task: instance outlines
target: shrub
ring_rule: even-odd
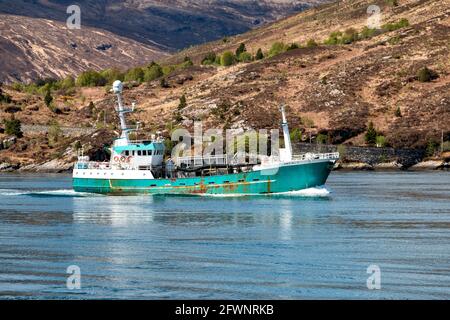
[[[68,76],[59,82],[59,87],[62,89],[66,90],[71,89],[75,87],[75,80],[72,76]]]
[[[166,78],[162,78],[160,81],[160,86],[163,88],[169,88],[169,85]]]
[[[371,145],[376,143],[377,135],[377,133],[374,127],[373,122],[370,122],[368,126],[368,127],[367,131],[365,135],[365,139],[366,143]]]
[[[10,120],[4,119],[5,130],[5,134],[9,135],[13,135],[19,138],[23,137],[23,134],[21,130],[21,121],[13,116],[12,116]]]
[[[360,38],[363,39],[368,39],[376,35],[377,33],[377,29],[373,28],[368,28],[370,27],[365,26],[362,30],[360,34]]]
[[[153,64],[145,70],[144,75],[144,81],[148,82],[159,78],[164,75],[163,74],[162,68],[157,64]]]
[[[85,87],[94,86],[102,86],[106,85],[106,79],[99,73],[95,71],[85,71],[80,74],[77,79],[76,84],[79,86]]]
[[[235,58],[232,52],[228,51],[224,52],[221,58],[221,65],[224,66],[230,66],[235,62]]]
[[[386,139],[385,137],[381,135],[377,135],[376,138],[376,146],[379,147],[385,147],[386,145]]]
[[[139,82],[139,83],[144,81],[144,78],[145,74],[143,69],[139,67],[137,67],[129,70],[128,71],[125,75],[124,77],[124,81],[135,81]]]
[[[210,52],[206,54],[206,55],[203,59],[201,63],[204,65],[207,65],[214,64],[216,60],[216,56],[215,52]]]
[[[10,96],[2,91],[1,87],[0,90],[0,103],[4,102],[5,103],[11,103],[12,101],[12,100],[11,96]]]
[[[341,44],[350,44],[358,40],[358,32],[353,28],[348,28],[350,29],[346,29],[341,39]]]
[[[385,0],[386,4],[392,6],[396,7],[397,5],[398,7],[398,0]]]
[[[194,64],[190,57],[186,56],[184,59],[182,65],[181,63],[181,67],[185,68],[191,66],[195,65]]]
[[[442,148],[443,146],[443,152],[449,152],[450,150],[450,141],[446,141],[444,142]]]
[[[287,51],[294,50],[300,48],[298,44],[294,42],[295,43],[291,43],[286,49]]]
[[[252,61],[252,57],[250,53],[246,52],[244,52],[240,54],[239,59],[242,62],[248,62]]]
[[[332,32],[327,40],[324,41],[325,44],[330,45],[335,45],[339,43],[342,36],[342,32],[338,31],[334,32]]]
[[[426,67],[422,67],[417,73],[417,80],[421,82],[429,82],[439,77],[437,73],[434,71]]]
[[[52,121],[50,124],[48,131],[48,140],[49,146],[54,146],[57,142],[61,140],[62,135],[62,131],[57,121]]]
[[[295,128],[292,132],[291,130],[290,137],[292,142],[301,142],[302,140],[302,132],[299,128]]]
[[[397,107],[396,111],[395,112],[395,116],[398,117],[402,117],[402,115],[400,107]]]
[[[264,58],[264,55],[261,48],[260,47],[257,51],[256,55],[255,56],[255,60],[260,60]]]
[[[346,160],[346,156],[347,152],[346,146],[341,144],[337,147],[337,151],[339,154],[341,161],[345,161]]]
[[[319,144],[324,144],[326,143],[328,139],[327,135],[323,134],[318,134],[316,138],[316,142]]]
[[[408,27],[410,24],[408,20],[409,19],[403,18],[396,23],[388,23],[383,25],[382,28],[385,31],[389,31],[387,32],[393,31],[406,27]]]
[[[269,57],[272,57],[282,53],[286,51],[286,45],[282,42],[277,42],[273,43],[270,50],[269,51]]]
[[[314,39],[309,39],[306,44],[306,45],[308,48],[317,47],[318,45]]]

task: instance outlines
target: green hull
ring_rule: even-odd
[[[168,179],[111,179],[73,178],[73,187],[76,192],[86,192],[106,194],[137,194],[141,193],[150,194],[265,194],[295,191],[324,185],[333,166],[333,161],[306,162],[305,163],[281,166],[276,171],[265,170],[223,175],[199,177]]]

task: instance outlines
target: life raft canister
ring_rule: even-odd
[[[128,156],[126,160],[127,163],[130,163],[131,162],[132,156]]]
[[[120,158],[120,162],[125,162],[126,159],[125,156],[121,156]]]
[[[118,162],[120,160],[119,156],[115,156],[114,159],[115,162]]]

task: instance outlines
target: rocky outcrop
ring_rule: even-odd
[[[365,163],[373,169],[378,169],[382,170],[389,169],[406,169],[420,162],[424,158],[425,154],[424,150],[408,149],[381,148],[369,147],[365,147],[345,146],[343,155],[341,153],[341,161],[352,163]],[[338,152],[338,146],[334,145],[309,144],[307,143],[294,143],[293,146],[294,152],[298,153],[311,152]]]

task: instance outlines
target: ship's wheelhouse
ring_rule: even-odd
[[[154,169],[162,166],[165,149],[163,142],[151,141],[144,141],[125,145],[113,147],[111,160],[113,165],[115,164],[126,167],[145,169]]]

